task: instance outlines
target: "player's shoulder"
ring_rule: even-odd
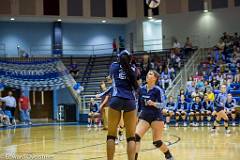
[[[154,90],[161,92],[159,93],[163,93],[164,92],[162,88],[157,85],[155,85],[153,89],[156,89]]]

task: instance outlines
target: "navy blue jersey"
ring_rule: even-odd
[[[120,64],[116,62],[113,62],[110,68],[110,75],[112,79],[112,85],[113,89],[112,96],[115,97],[119,97],[127,99],[135,100],[135,93],[133,87],[128,78],[126,74],[123,70]],[[134,70],[136,69],[132,68],[134,72]]]
[[[166,109],[169,110],[173,110],[171,111],[175,110],[175,106],[176,107],[174,102],[168,102],[166,105]]]
[[[188,103],[184,101],[185,102],[178,102],[176,109],[177,110],[183,110],[187,111],[188,109]]]
[[[236,106],[236,102],[234,98],[231,102],[226,101],[225,107],[229,109],[234,108]]]
[[[97,112],[98,110],[98,104],[96,103],[92,104],[91,102],[90,104],[90,112]]]
[[[225,107],[225,106],[227,99],[227,93],[220,93],[216,96],[215,100],[215,104],[216,108],[220,108]]]
[[[208,102],[204,101],[202,104],[202,109],[205,110],[209,110],[213,111],[214,109],[214,107],[213,102],[209,101]]]
[[[191,107],[191,110],[195,111],[203,109],[202,108],[202,106],[201,102],[197,103],[198,102],[194,102]]]
[[[147,89],[147,85],[145,85],[140,88],[139,99],[139,108],[144,111],[145,110],[159,110],[163,108],[164,106],[162,99],[162,97],[163,97],[161,88],[159,86],[155,86],[151,89],[148,92]],[[153,106],[151,106],[147,105],[147,101],[150,100],[154,102],[157,102],[157,107]]]

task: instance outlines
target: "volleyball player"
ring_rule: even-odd
[[[219,124],[222,118],[224,120],[225,132],[227,134],[231,133],[230,132],[229,128],[228,130],[228,125],[229,119],[225,111],[224,110],[227,99],[226,87],[227,86],[223,84],[222,86],[221,84],[221,92],[216,96],[215,101],[216,112],[215,110],[216,118],[216,120],[215,118],[214,124],[211,131],[214,132],[215,132],[217,126],[219,126]]]
[[[90,111],[88,115],[88,127],[91,127],[94,123],[94,127],[97,127],[97,122],[99,115],[100,115],[98,111],[99,111],[98,109],[98,105],[95,101],[93,97],[92,99],[91,97],[89,107],[90,107]]]
[[[168,148],[163,142],[162,140],[164,125],[162,110],[164,107],[164,105],[161,100],[163,96],[161,95],[162,93],[160,86],[156,86],[156,82],[158,81],[159,75],[156,71],[152,70],[150,70],[147,75],[146,80],[147,84],[142,87],[141,87],[139,95],[140,101],[139,105],[141,106],[141,112],[139,117],[139,121],[137,125],[136,132],[136,153],[135,160],[139,159],[138,158],[138,154],[140,149],[140,143],[141,139],[148,130],[150,128],[152,129],[153,139],[153,144],[155,147],[160,149],[165,155],[166,160],[173,160],[172,154],[170,152]]]
[[[176,122],[175,126],[178,127],[178,122],[180,118],[181,117],[184,123],[184,124],[182,125],[187,126],[186,120],[189,108],[188,109],[188,104],[185,100],[185,96],[183,95],[180,96],[180,101],[178,102],[176,106],[175,113]]]
[[[193,126],[199,126],[200,116],[200,111],[202,107],[202,105],[200,97],[197,95],[195,98],[195,102],[191,105],[189,117],[190,117],[190,123],[193,123],[193,124]],[[193,122],[194,118],[195,119],[195,123],[194,124]]]
[[[136,110],[135,96],[134,91],[138,89],[137,76],[134,69],[131,64],[131,56],[127,50],[122,50],[119,55],[118,61],[111,64],[110,71],[110,75],[112,79],[112,86],[113,92],[110,101],[109,105],[108,118],[108,124],[107,147],[107,160],[113,160],[114,156],[115,148],[115,140],[117,136],[117,131],[118,125],[121,117],[121,113],[123,110],[123,116],[124,124],[126,129],[127,147],[128,160],[134,160],[135,156],[136,147],[135,142],[135,133],[136,125],[137,121]]]
[[[214,110],[214,105],[212,101],[210,101],[207,94],[205,94],[204,97],[204,99],[202,103],[201,116],[202,126],[204,122],[203,122],[205,117],[206,117],[208,122],[207,125],[208,126],[210,126],[211,117],[212,113]]]
[[[235,111],[236,104],[236,100],[232,98],[232,95],[230,94],[227,95],[227,100],[225,105],[225,109],[228,116],[229,117],[233,118],[232,119],[232,126],[235,126],[236,125],[235,121],[236,117],[236,109]]]
[[[176,105],[174,101],[172,95],[171,97],[170,95],[169,100],[166,105],[166,107],[163,112],[166,116],[166,126],[169,127],[169,125],[171,117],[173,117],[175,115],[174,112]]]

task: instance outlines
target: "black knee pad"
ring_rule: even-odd
[[[115,141],[116,137],[114,136],[108,135],[107,137],[107,141],[110,140],[111,140]]]
[[[236,111],[232,111],[231,114],[236,114]]]
[[[134,141],[135,143],[136,139],[135,137],[131,137],[127,138],[127,140],[128,144],[130,141]]]
[[[141,141],[141,137],[137,134],[135,134],[135,140],[136,142],[140,142]]]
[[[154,141],[153,144],[156,148],[160,148],[163,144],[164,143],[160,140],[156,141]]]

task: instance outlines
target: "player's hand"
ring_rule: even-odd
[[[98,94],[94,96],[98,99],[100,99],[100,95]]]
[[[155,106],[156,108],[156,103],[150,100],[148,100],[147,103],[147,105],[151,106]]]

